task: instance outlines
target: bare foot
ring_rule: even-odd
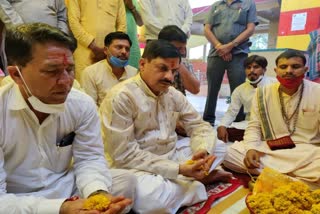
[[[232,178],[232,173],[224,171],[225,170],[214,170],[210,172],[208,176],[207,175],[204,179],[198,180],[204,184],[210,184],[214,182],[229,182]]]

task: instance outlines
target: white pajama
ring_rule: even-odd
[[[136,198],[134,209],[137,213],[151,214],[158,213],[176,213],[180,207],[187,206],[203,201],[207,199],[207,195],[205,187],[202,183],[186,177],[179,175],[177,179],[167,179],[160,175],[153,174],[140,171],[135,172],[137,177]],[[213,170],[223,162],[226,152],[226,144],[219,140],[218,139],[215,150],[211,152],[216,156],[216,160],[212,165],[210,172]],[[182,163],[192,158],[192,152],[190,146],[184,146],[179,149],[178,148],[171,159],[177,162]]]

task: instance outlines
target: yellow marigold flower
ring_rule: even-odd
[[[293,191],[300,194],[303,193],[310,192],[310,189],[308,185],[302,182],[296,181],[297,182],[293,182],[288,184]]]
[[[247,202],[249,205],[249,207],[257,213],[261,213],[260,211],[266,210],[265,211],[269,210],[273,210],[273,212],[277,211],[273,208],[271,201],[271,195],[266,193],[258,193],[260,194],[255,194],[248,197]]]
[[[189,160],[188,160],[184,163],[190,165],[191,165],[195,163],[195,161],[191,159]]]
[[[320,214],[320,203],[316,202],[318,198],[320,201],[320,190],[316,190],[312,192],[307,185],[299,181],[293,181],[286,184],[277,187],[273,189],[271,193],[263,191],[252,195],[248,197],[247,202],[248,206],[253,210],[255,214],[269,213],[276,214]]]
[[[188,160],[184,163],[190,165],[191,165],[195,163],[196,163],[196,161],[191,159],[189,160]],[[209,175],[208,171],[204,171],[204,173],[206,176]],[[200,168],[200,169],[204,169],[204,168],[203,164]]]
[[[83,205],[83,209],[90,210],[95,210],[102,211],[102,212],[107,210],[111,202],[109,198],[106,196],[101,194],[97,194],[90,197],[85,201]]]
[[[316,189],[318,190],[314,190],[311,194],[312,198],[314,199],[315,203],[320,203],[320,189]]]
[[[311,209],[311,213],[314,214],[319,214],[320,212],[320,204],[319,203],[317,204],[313,204]]]

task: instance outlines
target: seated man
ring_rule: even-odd
[[[160,33],[159,31],[158,39],[160,39],[168,41],[176,47],[179,51],[182,58],[182,63],[179,68],[174,77],[174,87],[185,95],[187,95],[186,94],[185,90],[189,91],[190,93],[195,94],[199,93],[200,89],[200,82],[196,77],[194,73],[192,65],[190,64],[186,58],[186,54],[187,36],[180,28],[175,25],[168,25],[161,29]]]
[[[104,43],[105,44],[104,51],[106,59],[100,61],[94,64],[87,67],[83,72],[82,77],[81,84],[87,94],[89,94],[94,100],[99,107],[108,90],[118,83],[131,77],[135,76],[137,73],[137,69],[129,65],[128,66],[128,61],[130,53],[131,41],[128,35],[122,32],[113,32],[108,34],[105,38]]]
[[[222,179],[230,179],[231,174],[220,170],[215,169],[223,160],[225,153],[225,144],[217,141],[213,130],[209,123],[203,121],[201,117],[187,100],[185,96],[171,86],[173,82],[175,73],[178,71],[181,58],[178,50],[169,42],[162,40],[155,40],[148,43],[140,60],[140,73],[134,77],[113,87],[107,95],[100,107],[100,117],[102,121],[102,129],[106,151],[112,167],[131,169],[136,175],[138,180],[134,210],[138,213],[175,213],[182,206],[187,206],[207,199],[207,195],[203,184]],[[186,131],[191,138],[185,146],[177,147],[177,136],[175,132],[176,120],[179,115]],[[184,162],[189,159],[193,159],[195,163],[189,165]]]
[[[320,135],[319,131],[320,111],[320,99],[316,99],[320,94],[320,85],[304,79],[304,75],[308,69],[305,65],[306,61],[305,57],[301,52],[294,50],[288,50],[277,56],[275,70],[279,83],[271,84],[257,89],[257,92],[252,101],[251,119],[245,132],[244,141],[235,143],[229,147],[226,159],[224,163],[226,167],[239,172],[248,172],[258,175],[263,167],[270,167],[280,172],[306,181],[320,183]]]
[[[264,57],[256,55],[252,55],[244,61],[244,66],[247,78],[246,82],[237,87],[232,94],[231,98],[231,102],[227,111],[223,117],[217,129],[219,139],[225,142],[231,141],[231,142],[243,140],[244,131],[247,126],[247,121],[249,121],[250,116],[251,102],[257,88],[276,81],[274,78],[270,78],[264,76],[268,62]],[[238,114],[240,109],[243,105],[244,109],[244,113],[246,113],[246,120],[239,122],[233,122]]]
[[[45,24],[36,23],[19,25],[7,32],[6,43],[6,52],[8,59],[8,71],[14,82],[0,88],[0,185],[0,209],[2,213],[58,213],[62,214],[77,213],[96,213],[97,211],[86,211],[82,209],[85,198],[98,194],[103,194],[110,198],[112,202],[106,213],[121,213],[125,207],[131,204],[131,200],[123,197],[114,197],[110,194],[122,194],[133,199],[135,192],[135,176],[125,171],[115,170],[111,176],[105,160],[98,116],[95,105],[91,98],[85,94],[71,88],[74,78],[74,64],[72,52],[75,48],[73,41],[58,29]],[[78,193],[82,199],[76,200],[65,200]]]

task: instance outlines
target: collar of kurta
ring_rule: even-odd
[[[135,77],[137,81],[145,93],[149,96],[154,98],[155,99],[156,99],[167,92],[167,91],[160,93],[158,96],[153,93],[149,87],[141,77],[140,72],[135,76]]]
[[[8,102],[8,108],[11,110],[20,110],[24,109],[29,108],[29,107],[21,93],[19,88],[17,84],[15,83],[10,83],[13,84],[11,89],[10,92]]]
[[[112,68],[108,61],[107,60],[106,58],[104,61],[104,64],[105,62],[107,72],[110,72],[117,80],[117,78],[113,72],[112,73]],[[127,66],[125,66],[124,69],[124,71],[121,76],[118,80],[121,80],[119,81],[126,79],[127,79]]]
[[[258,81],[257,87],[255,87],[249,82],[245,82],[248,83],[252,88],[256,88],[264,86],[265,85],[264,81],[265,83],[265,78],[266,78],[264,75],[263,77],[260,81],[259,83]]]
[[[230,4],[233,4],[237,2],[243,2],[243,0],[232,0],[234,1]],[[224,3],[227,4],[228,4],[227,0],[222,0],[220,4]]]

